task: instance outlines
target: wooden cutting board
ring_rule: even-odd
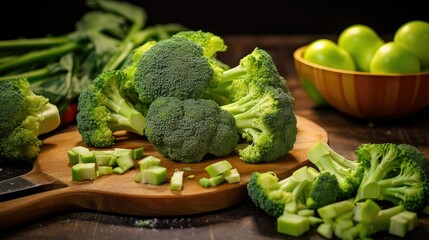
[[[325,130],[315,123],[301,116],[297,116],[298,135],[293,150],[282,158],[274,162],[259,164],[248,164],[239,159],[237,154],[215,159],[204,159],[201,163],[186,164],[175,162],[159,155],[151,144],[143,138],[134,134],[121,132],[117,135],[117,143],[114,147],[134,148],[143,146],[145,150],[145,156],[152,155],[162,159],[161,165],[167,167],[169,178],[176,169],[181,170],[186,167],[190,167],[190,171],[186,172],[182,191],[170,191],[168,182],[159,186],[138,183],[133,180],[134,176],[140,172],[136,159],[136,167],[121,175],[116,174],[100,177],[93,181],[73,182],[71,178],[71,167],[68,163],[67,151],[73,146],[85,146],[78,131],[74,129],[53,135],[43,140],[44,144],[36,162],[34,169],[29,173],[31,181],[38,182],[38,173],[43,173],[63,183],[65,187],[47,191],[3,202],[0,202],[0,227],[10,226],[43,216],[64,211],[70,209],[89,209],[104,212],[115,213],[138,216],[171,216],[188,215],[213,211],[239,204],[248,199],[246,185],[250,175],[254,171],[273,171],[281,178],[288,176],[294,170],[308,163],[307,158],[308,149],[319,141],[327,142],[328,138]],[[229,160],[233,167],[237,168],[241,176],[241,182],[234,184],[225,183],[216,187],[204,188],[198,184],[198,179],[209,176],[205,170],[205,166],[224,159]],[[196,176],[190,179],[186,178],[189,174]]]

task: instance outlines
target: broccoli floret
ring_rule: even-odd
[[[224,40],[220,37],[210,32],[200,31],[202,30],[199,30],[195,31],[182,31],[177,33],[172,36],[174,37],[185,38],[192,41],[203,48],[204,56],[208,58],[209,59],[215,58],[218,52],[224,52],[227,50],[227,46],[225,45]]]
[[[296,116],[293,111],[294,109],[294,101],[292,96],[281,89],[268,86],[263,86],[253,81],[249,86],[248,94],[237,101],[220,107],[226,110],[234,116],[236,126],[238,130],[245,142],[239,152],[241,159],[246,162],[251,163],[271,162],[283,156],[292,149],[296,140],[297,128],[297,121]]]
[[[281,180],[278,177],[274,172],[267,172],[261,173],[256,171],[251,174],[247,186],[248,194],[255,205],[263,210],[271,216],[278,217],[285,212],[295,214],[300,210],[307,209],[317,209],[326,205],[336,202],[337,198],[335,197],[339,192],[338,184],[334,176],[326,172],[320,173],[315,169],[307,166],[303,166],[296,170],[289,176]]]
[[[363,177],[363,168],[359,162],[347,159],[336,152],[327,144],[322,142],[317,142],[313,147],[309,149],[308,156],[310,161],[317,167],[320,172],[326,171],[334,175],[337,179],[340,189],[340,193],[337,200],[343,200],[348,199],[354,197],[359,187],[361,181]]]
[[[290,194],[285,191],[280,190],[279,178],[277,176],[274,172],[266,172],[262,173],[258,172],[253,172],[250,177],[247,186],[248,194],[255,206],[260,208],[265,211],[269,215],[274,217],[278,217],[283,214],[284,207],[286,200],[291,198]]]
[[[115,138],[113,134],[114,132],[122,130],[133,132],[139,135],[144,135],[144,130],[146,126],[146,118],[134,106],[128,99],[130,89],[123,86],[130,86],[126,83],[127,79],[126,76],[121,70],[110,70],[102,73],[96,77],[90,86],[81,92],[78,101],[77,127],[82,137],[83,141],[86,145],[100,148],[113,146]]]
[[[315,210],[326,205],[336,202],[341,192],[336,176],[327,171],[318,172],[316,169],[316,176],[313,182],[310,186],[308,194],[306,200],[306,205],[309,209],[313,209]]]
[[[204,48],[189,39],[182,37],[174,37],[158,42],[144,53],[138,61],[134,74],[135,88],[141,101],[145,104],[151,104],[157,97],[175,97],[180,99],[199,98],[212,86],[215,76],[215,71],[208,59],[204,54]]]
[[[356,196],[356,202],[365,199],[371,199],[383,201],[387,201],[395,205],[403,205],[406,210],[418,212],[423,208],[429,196],[429,163],[422,152],[415,147],[405,144],[382,143],[378,144],[373,144],[369,143],[360,145],[356,150],[357,159],[364,167],[364,175]]]
[[[206,154],[211,154],[218,157],[228,155],[233,151],[237,144],[239,139],[239,135],[234,124],[234,118],[227,112],[219,107],[217,103],[211,100],[201,99],[187,99],[183,100],[173,97],[159,97],[151,104],[147,114],[147,126],[145,133],[149,141],[154,145],[158,152],[167,157],[178,162],[189,163],[200,162]]]
[[[222,71],[220,76],[217,80],[217,85],[209,91],[205,97],[216,101],[222,105],[237,101],[243,97],[249,92],[249,82],[257,82],[261,85],[268,86],[275,88],[279,88],[288,93],[289,91],[286,80],[280,75],[270,54],[266,51],[260,48],[255,48],[252,52],[240,60],[239,66]]]
[[[31,89],[31,85],[25,77],[17,79],[0,81],[0,133],[1,137],[0,144],[0,159],[11,162],[18,163],[31,163],[38,156],[42,142],[39,138],[40,135],[55,130],[60,124],[60,117],[58,108],[49,102],[49,99],[40,95],[36,95]]]

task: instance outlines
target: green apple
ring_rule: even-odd
[[[336,45],[336,43],[331,40],[327,39],[319,39],[309,44],[304,51],[303,58],[311,62],[324,66],[338,69],[349,70],[355,70],[355,66],[353,60],[351,56],[348,52],[341,48]],[[327,106],[329,104],[318,91],[316,87],[309,79],[300,79],[303,87],[310,99],[318,105],[323,106]]]
[[[356,70],[361,71],[369,72],[371,59],[378,48],[382,46],[385,42],[373,29],[368,26],[361,24],[356,24],[348,27],[341,32],[337,41],[339,46],[349,52],[352,56],[355,62],[356,66]]]
[[[421,67],[418,59],[416,55],[402,45],[395,42],[391,41],[386,43],[378,49],[374,55],[370,64],[370,73],[415,73],[420,72]]]
[[[345,50],[337,45],[334,41],[327,39],[318,39],[309,44],[305,50],[303,56],[303,58],[311,62],[324,66],[338,69],[347,70],[355,70],[355,64],[351,55]]]
[[[407,48],[417,56],[420,62],[422,68],[426,68],[429,67],[429,22],[418,20],[414,20],[406,23],[399,27],[395,33],[393,41],[401,44]]]

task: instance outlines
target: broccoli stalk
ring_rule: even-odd
[[[113,145],[115,140],[113,133],[117,131],[124,130],[133,132],[139,135],[144,135],[144,130],[146,126],[146,119],[127,98],[133,93],[133,89],[128,88],[126,75],[121,70],[113,70],[101,73],[88,88],[81,92],[78,103],[77,126],[85,144],[96,147],[108,147]]]
[[[390,202],[394,205],[403,205],[406,210],[417,212],[421,210],[425,205],[429,194],[429,163],[422,152],[416,148],[405,144],[397,144],[387,143],[385,144],[362,144],[357,148],[356,153],[358,160],[364,167],[364,175],[356,196],[356,201],[360,201],[364,199],[371,199]]]
[[[355,196],[360,183],[363,177],[363,169],[360,163],[345,158],[337,153],[325,143],[321,142],[317,142],[313,147],[309,149],[308,155],[309,159],[321,172],[326,171],[334,175],[337,179],[340,189],[339,200],[347,199]]]
[[[51,104],[48,99],[40,95],[36,95],[30,88],[30,83],[24,78],[21,79],[7,80],[0,82],[0,108],[0,134],[2,137],[0,141],[0,158],[6,161],[12,162],[31,163],[39,153],[42,142],[39,138],[40,135],[50,132],[57,128],[60,124],[60,117],[58,109],[55,105]]]

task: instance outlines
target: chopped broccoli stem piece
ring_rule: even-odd
[[[324,222],[326,223],[321,223],[317,228],[317,233],[321,235],[323,237],[327,239],[332,239],[334,235],[334,232],[333,227],[331,223],[328,223]]]
[[[402,238],[406,236],[408,231],[409,225],[410,220],[404,217],[403,217],[400,213],[390,218],[389,233],[389,234],[397,236],[402,237]]]
[[[333,203],[317,209],[318,214],[320,215],[322,219],[332,219],[343,213],[344,213],[353,209],[355,205],[354,203],[354,199],[347,199],[349,200],[345,200]]]
[[[141,175],[142,173],[142,183],[154,185],[159,185],[165,182],[166,182],[167,176],[167,168],[166,168],[162,166],[153,166],[146,169],[142,170]]]
[[[109,161],[108,166],[115,167],[117,166],[117,162],[118,156],[112,155]]]
[[[96,167],[95,163],[78,163],[72,166],[72,180],[74,181],[93,180],[96,178]]]
[[[116,160],[117,165],[122,169],[125,171],[126,171],[134,167],[134,162],[130,151],[128,154],[123,154],[119,156]]]
[[[225,181],[229,183],[236,183],[240,182],[240,175],[237,169],[235,168],[233,168],[223,173],[224,177],[225,177]]]
[[[77,152],[70,149],[70,151],[69,149],[67,153],[68,155],[68,159],[70,164],[73,165],[79,163],[79,154]]]
[[[161,160],[160,159],[153,156],[148,156],[139,161],[138,163],[140,167],[140,170],[143,171],[145,169],[147,169],[153,166],[160,166],[161,162]]]
[[[385,209],[380,210],[378,213],[375,217],[372,222],[372,227],[373,225],[374,232],[387,231],[388,231],[390,222],[390,218],[399,213],[405,211],[404,207],[402,205],[399,205]]]
[[[109,175],[113,173],[113,168],[109,166],[98,166],[96,173],[96,176],[99,177],[106,175]]]
[[[221,184],[225,181],[225,177],[222,175],[218,175],[214,177],[210,177],[208,180],[208,185],[212,187],[213,187],[217,186]]]
[[[181,191],[183,187],[183,179],[184,171],[175,171],[173,174],[173,175],[170,180],[170,190]]]
[[[291,214],[285,213],[284,214],[277,218],[277,232],[285,234],[296,237],[298,237],[310,230],[310,222],[308,218],[306,217],[295,214]]]
[[[364,202],[360,203],[356,203],[356,207],[354,209],[354,220],[360,222],[364,223],[368,223],[372,222],[377,215],[381,210],[380,206],[374,201],[370,199],[368,199]]]
[[[114,154],[104,154],[98,153],[94,155],[95,157],[96,162],[97,166],[108,166],[111,159],[113,155]]]
[[[223,160],[215,163],[211,164],[205,168],[205,169],[211,177],[215,177],[226,172],[227,171],[232,169],[232,166],[228,160]]]
[[[133,149],[132,156],[134,160],[138,159],[143,157],[144,153],[144,147],[141,147]]]
[[[205,188],[209,186],[209,179],[205,177],[199,179],[199,184],[204,187],[205,187]]]
[[[115,173],[120,174],[124,174],[125,172],[125,170],[118,166],[116,167],[114,167],[112,171]]]

